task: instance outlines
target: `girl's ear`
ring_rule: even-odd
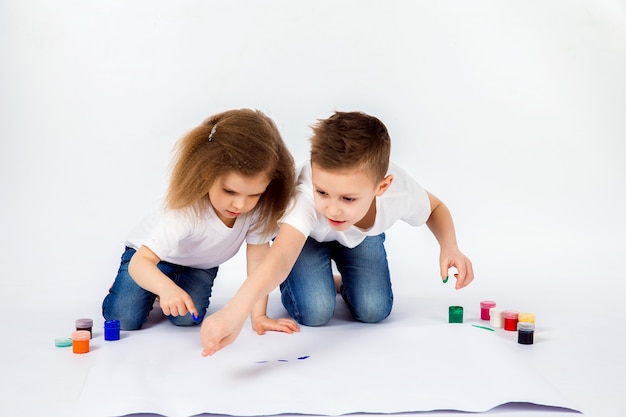
[[[381,181],[377,187],[377,189],[376,196],[380,196],[384,194],[389,188],[391,184],[393,181],[393,175],[389,174]]]

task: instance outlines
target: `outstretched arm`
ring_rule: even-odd
[[[293,333],[299,331],[299,325],[294,321],[287,318],[273,319],[267,316],[267,307],[269,294],[259,300],[254,306],[250,316],[253,330],[257,332],[260,336],[267,331],[279,331],[289,333]],[[247,255],[247,273],[249,277],[267,255],[270,248],[269,244],[253,245],[248,244],[246,253]]]
[[[202,355],[207,356],[212,355],[235,340],[241,331],[246,318],[257,302],[267,295],[285,279],[293,266],[306,240],[306,236],[288,224],[282,224],[278,234],[263,260],[251,273],[228,303],[220,310],[204,319],[201,330],[201,340],[203,348]]]
[[[460,289],[470,284],[474,277],[471,261],[459,250],[456,239],[456,235],[452,217],[448,209],[443,202],[433,195],[428,192],[431,208],[431,215],[426,223],[440,245],[440,272],[442,280],[446,278],[450,267],[455,267],[458,271],[455,275],[456,281],[455,289]]]

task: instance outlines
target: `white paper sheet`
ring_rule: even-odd
[[[210,358],[201,358],[197,329],[181,329],[164,322],[146,330],[125,333],[121,341],[101,342],[90,354],[95,356],[79,401],[81,410],[89,409],[91,417],[116,416],[138,413],[155,413],[175,417],[186,417],[204,413],[249,416],[293,413],[331,415],[354,413],[392,413],[441,410],[481,412],[509,402],[523,402],[575,409],[572,400],[567,398],[532,365],[533,347],[516,344],[515,332],[489,331],[464,324],[434,324],[414,323],[402,319],[374,325],[337,320],[327,327],[302,329],[300,333],[292,335],[269,333],[261,337],[245,330],[236,343]]]

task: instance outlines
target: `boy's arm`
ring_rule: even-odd
[[[433,195],[428,193],[431,209],[431,213],[426,223],[440,245],[440,273],[443,280],[448,277],[448,269],[454,266],[457,270],[455,276],[457,281],[455,288],[460,289],[470,284],[474,277],[471,261],[459,250],[456,239],[456,235],[452,217],[448,209],[443,202]]]
[[[267,316],[267,307],[269,294],[259,300],[254,306],[250,315],[252,327],[260,336],[267,331],[280,331],[292,334],[291,333],[299,331],[298,323],[290,319],[283,318],[276,320]],[[267,255],[270,247],[269,243],[258,245],[248,244],[246,252],[247,262],[247,274],[249,277]]]
[[[129,273],[135,282],[144,289],[153,293],[159,296],[159,304],[164,314],[174,316],[180,316],[191,313],[197,317],[198,312],[189,294],[177,285],[157,268],[157,265],[160,261],[159,257],[151,250],[145,246],[141,246],[132,257],[129,264]]]
[[[203,348],[202,355],[207,356],[213,354],[234,341],[240,333],[246,318],[257,302],[267,295],[285,279],[293,266],[306,240],[305,236],[292,226],[284,223],[281,226],[278,234],[262,262],[252,271],[232,298],[223,308],[204,319],[201,331],[201,340]]]

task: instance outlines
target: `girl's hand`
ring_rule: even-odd
[[[164,314],[170,316],[183,316],[190,312],[194,317],[198,317],[198,312],[189,294],[172,282],[166,289],[159,294],[159,304]]]
[[[252,318],[252,328],[257,334],[262,335],[267,331],[276,331],[283,332],[291,334],[300,330],[298,324],[294,321],[290,319],[284,318],[276,319],[272,319],[266,315],[261,315]]]
[[[456,247],[446,248],[442,247],[440,255],[440,271],[442,280],[445,280],[448,276],[448,270],[452,267],[456,268],[457,272],[454,275],[456,279],[456,283],[455,287],[457,290],[465,287],[473,281],[474,275],[472,264],[470,260]]]

